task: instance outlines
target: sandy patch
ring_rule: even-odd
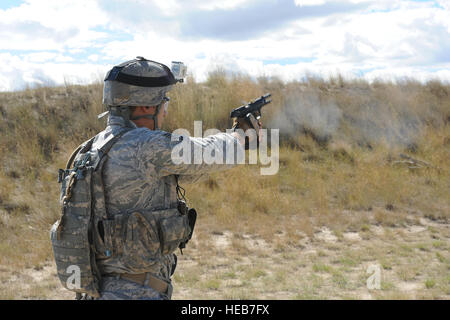
[[[322,227],[319,232],[317,232],[314,236],[315,238],[322,241],[327,242],[333,243],[337,241],[337,237],[333,234],[331,230],[325,227]]]
[[[228,231],[224,231],[223,233],[219,234],[212,234],[212,239],[215,246],[219,249],[225,249],[231,245],[231,243],[232,233]]]
[[[423,226],[419,226],[415,225],[416,226],[409,226],[406,231],[410,233],[417,233],[422,232],[427,230],[427,228]]]
[[[374,225],[370,227],[370,230],[376,235],[381,236],[385,234],[385,231],[383,227]]]
[[[362,300],[373,300],[373,296],[368,292],[363,292],[365,293],[361,293],[359,297]]]
[[[358,232],[347,232],[343,234],[344,239],[350,241],[361,241],[362,239]]]
[[[403,282],[396,284],[396,286],[400,291],[408,292],[417,291],[423,289],[423,285],[421,283],[413,282]]]

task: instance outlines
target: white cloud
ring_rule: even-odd
[[[229,10],[237,7],[241,7],[246,5],[252,2],[260,1],[267,1],[265,0],[230,0],[226,1],[220,0],[207,0],[209,1],[201,0],[155,0],[151,1],[141,0],[133,0],[136,2],[143,5],[147,4],[154,5],[160,9],[164,15],[170,16],[172,15],[183,14],[187,7],[189,10],[196,9],[209,10],[209,11],[218,9]]]
[[[0,11],[0,48],[4,50],[63,50],[66,45],[73,48],[82,47],[89,47],[95,41],[106,36],[104,33],[89,29],[109,22],[106,14],[100,10],[95,1],[81,0],[76,1],[64,0],[53,1],[37,0],[27,0],[20,6]]]
[[[55,29],[68,28],[74,27],[82,29],[96,26],[106,20],[106,15],[98,6],[96,1],[86,0],[79,0],[75,1],[69,0],[60,0],[56,1],[50,0],[25,0],[25,3],[19,6],[2,11],[2,19],[4,22],[21,21],[34,21],[38,22],[44,26]]]
[[[295,0],[295,5],[300,6],[306,6],[317,5],[321,5],[327,2],[326,0]]]
[[[37,53],[33,53],[26,55],[24,60],[28,62],[42,63],[43,62],[50,61],[54,59],[55,59],[58,54],[51,52],[35,52]]]
[[[252,76],[275,75],[287,81],[301,77],[308,73],[326,76],[339,72],[349,77],[364,76],[371,79],[378,77],[396,77],[410,75],[423,80],[433,77],[450,80],[450,6],[448,0],[432,2],[369,0],[233,0],[226,1],[178,0],[83,0],[75,1],[26,0],[23,5],[0,11],[0,64],[8,64],[9,71],[0,74],[0,91],[22,88],[27,83],[61,83],[70,76],[73,81],[84,82],[92,80],[92,73],[105,72],[114,65],[139,55],[168,64],[173,60],[181,60],[189,63],[189,69],[201,82],[211,68],[221,65],[231,70],[246,72]]]
[[[30,57],[23,58],[6,53],[0,53],[0,63],[3,67],[0,76],[0,91],[6,91],[14,89],[24,89],[27,85],[31,86],[36,85],[49,85],[69,83],[80,83],[85,84],[102,78],[108,69],[108,66],[89,63],[72,63],[64,62],[64,57],[60,56],[55,56],[55,61],[48,61],[41,63],[40,61],[50,58],[52,54]]]
[[[100,58],[98,54],[93,54],[88,56],[88,60],[92,61],[93,62],[97,62],[99,59]]]
[[[257,1],[258,0],[230,0],[226,1],[220,0],[211,0],[209,1],[194,1],[194,3],[198,3],[198,7],[201,9],[208,10],[213,10],[220,9],[229,10],[235,8],[244,6],[249,4],[249,3]],[[179,1],[180,3],[184,3],[184,1]]]

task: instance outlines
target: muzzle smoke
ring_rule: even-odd
[[[279,128],[281,141],[298,144],[300,136],[307,135],[311,137],[318,143],[322,145],[334,140],[342,141],[363,146],[371,146],[378,143],[383,143],[391,147],[408,147],[414,144],[421,130],[426,117],[418,114],[409,104],[410,99],[405,96],[397,96],[394,100],[389,97],[380,97],[374,94],[372,90],[354,92],[350,90],[324,94],[317,88],[309,88],[288,93],[280,110],[268,124],[272,128]]]

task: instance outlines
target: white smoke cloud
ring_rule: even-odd
[[[313,133],[319,139],[326,139],[334,134],[339,127],[342,113],[339,107],[332,101],[321,101],[317,92],[311,91],[300,91],[289,93],[286,98],[283,108],[279,114],[273,119],[269,125],[272,128],[279,128],[281,134],[296,137],[301,132],[306,130]]]

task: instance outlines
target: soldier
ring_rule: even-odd
[[[205,138],[194,138],[186,136],[175,136],[159,129],[168,113],[169,99],[166,94],[177,81],[169,68],[163,64],[137,57],[118,66],[109,71],[105,79],[103,98],[103,103],[108,107],[109,115],[106,129],[94,138],[92,149],[110,136],[125,131],[108,152],[102,172],[105,204],[108,220],[100,221],[97,225],[100,237],[96,237],[96,261],[101,278],[99,299],[171,299],[172,292],[171,277],[174,273],[177,261],[175,250],[192,235],[193,221],[179,220],[179,216],[173,213],[180,211],[180,189],[178,182],[198,177],[219,170],[229,169],[233,165],[209,164],[175,164],[172,160],[172,148],[183,141],[203,150],[215,149],[226,157],[226,151],[238,144],[243,145],[245,140],[242,135],[237,132],[212,135]],[[252,127],[243,119],[237,119],[237,127],[245,131]],[[113,250],[101,250],[105,246]]]

